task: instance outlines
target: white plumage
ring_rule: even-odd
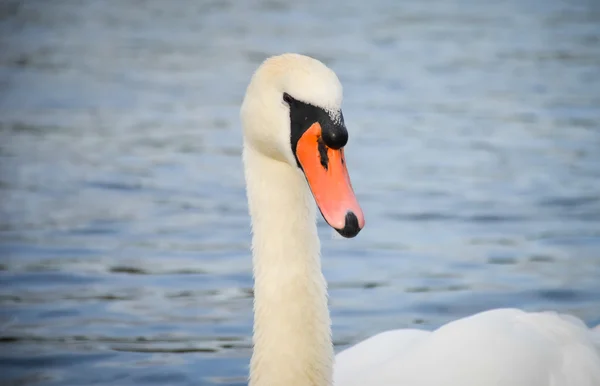
[[[449,323],[432,332],[417,330],[393,330],[376,335],[338,354],[336,358],[334,381],[336,385],[347,386],[371,384],[384,386],[401,385],[423,386],[446,385],[478,386],[482,385],[499,386],[600,386],[600,363],[597,337],[577,318],[552,312],[530,313],[515,309],[497,309],[484,312]]]

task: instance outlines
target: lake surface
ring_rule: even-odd
[[[340,239],[319,219],[325,273],[329,283],[335,344],[339,350],[383,329],[407,327],[433,328],[456,318],[493,307],[520,307],[530,310],[552,309],[573,313],[589,324],[600,324],[600,3],[591,0],[427,1],[129,1],[4,1],[0,3],[0,380],[3,385],[244,385],[251,351],[252,289],[249,224],[241,163],[240,103],[253,70],[269,55],[290,51],[312,54],[334,68],[345,87],[344,113],[351,137],[346,153],[353,183],[368,224],[356,239]]]

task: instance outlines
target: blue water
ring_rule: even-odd
[[[492,307],[511,306],[532,310],[551,309],[573,313],[592,325],[600,322],[600,5],[593,0],[511,0],[502,2],[469,0],[401,1],[146,1],[125,2],[7,0],[0,2],[0,377],[3,385],[244,385],[251,348],[252,290],[249,225],[240,156],[241,136],[238,109],[252,71],[269,55],[289,51],[311,54],[334,68],[345,87],[344,113],[351,137],[346,153],[352,181],[368,223],[357,239],[341,240],[320,220],[325,275],[329,280],[335,344],[339,349],[384,329],[406,327],[434,328],[453,319]]]

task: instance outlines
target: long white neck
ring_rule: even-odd
[[[265,157],[246,144],[244,148],[244,164],[250,213],[252,218],[253,239],[252,243],[254,275],[254,347],[250,371],[250,386],[330,386],[334,354],[331,337],[331,323],[327,302],[327,286],[321,270],[320,247],[316,225],[316,207],[303,175],[288,164]]]

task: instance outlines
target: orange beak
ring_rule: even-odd
[[[326,222],[340,233],[343,237],[355,237],[364,226],[365,222],[363,213],[359,205],[352,188],[344,157],[343,148],[337,150],[327,147],[322,138],[322,129],[320,123],[314,123],[298,140],[296,148],[296,156],[304,172],[310,188],[318,206]]]

